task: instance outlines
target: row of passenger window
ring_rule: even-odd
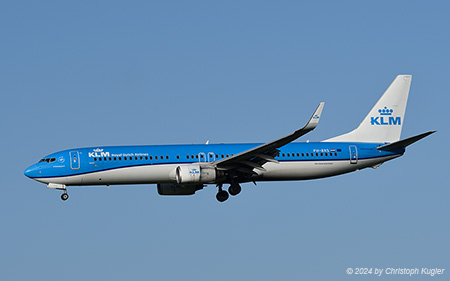
[[[323,153],[300,153],[282,153],[282,157],[300,157],[300,155],[303,157],[305,157],[306,154],[306,157],[313,156],[336,156],[338,155],[337,152],[329,152],[331,153],[325,152],[326,153],[321,152]]]
[[[115,161],[120,160],[118,161],[127,160],[164,160],[164,159],[169,160],[169,156],[137,156],[133,157],[104,157],[94,158],[94,161]],[[324,153],[282,153],[280,156],[285,157],[300,157],[318,156],[338,156],[337,152],[332,152],[328,153],[326,152]],[[204,153],[199,155],[186,155],[186,159],[205,159]],[[46,162],[48,163],[56,161],[55,157],[50,159],[43,159],[39,162]],[[215,154],[216,159],[221,158],[229,157],[229,154],[220,154],[222,155]],[[175,158],[180,159],[179,154]],[[232,157],[235,154],[231,154]]]
[[[168,160],[171,158],[168,156],[142,156],[138,157],[136,156],[134,157],[96,157],[95,156],[94,161],[115,161],[120,160],[118,161],[127,160],[153,160],[153,159],[157,160],[161,159],[162,160],[164,159]],[[204,159],[205,157],[204,153],[199,155],[186,155],[186,159],[200,159],[198,158]],[[228,157],[231,155],[227,154],[226,155],[222,154],[223,155],[215,155],[217,159],[221,156],[223,158]],[[176,159],[180,159],[180,158],[179,154],[178,156],[177,154]],[[235,154],[231,154],[232,157]]]
[[[138,157],[137,156],[133,157],[104,157],[94,158],[94,161],[115,161],[120,160],[118,161],[127,160],[149,160],[149,159],[151,160],[156,159],[154,160],[163,159],[169,159],[169,156],[144,156],[146,157],[142,156]],[[179,159],[179,156],[177,156],[177,159]]]
[[[205,155],[204,154],[200,154],[200,157],[199,155],[186,155],[186,159],[199,159],[199,156],[201,160],[205,158]],[[216,154],[215,157],[216,159],[228,157],[231,155],[228,154],[224,154],[226,155],[222,154],[220,155]],[[214,154],[210,155],[214,157]],[[235,154],[231,154],[232,157]],[[210,157],[209,154],[208,156]],[[179,159],[178,157],[177,159]]]

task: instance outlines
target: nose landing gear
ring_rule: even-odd
[[[65,192],[61,195],[61,199],[64,201],[66,201],[69,197],[69,196],[66,190],[63,191]]]

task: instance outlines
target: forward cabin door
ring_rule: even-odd
[[[70,165],[71,169],[80,169],[80,165],[79,152],[77,151],[71,151],[70,154]]]
[[[350,155],[350,163],[353,164],[357,164],[358,160],[358,156],[357,147],[355,145],[351,145],[350,147],[349,145]]]

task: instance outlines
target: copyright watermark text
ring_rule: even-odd
[[[446,269],[440,268],[425,268],[427,267],[419,268],[394,268],[390,267],[382,268],[361,268],[357,267],[353,268],[351,267],[346,269],[346,273],[349,275],[373,275],[377,276],[388,275],[405,275],[409,276],[418,275],[426,275],[430,276],[443,275]]]

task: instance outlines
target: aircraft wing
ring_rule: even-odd
[[[306,125],[302,128],[297,130],[293,133],[279,139],[269,142],[248,150],[226,158],[216,161],[213,163],[218,169],[227,170],[235,170],[247,174],[254,174],[253,169],[266,170],[261,166],[268,162],[272,162],[279,163],[274,157],[278,155],[279,150],[277,149],[293,141],[311,131],[314,130],[318,123],[324,106],[324,102],[321,102]]]

